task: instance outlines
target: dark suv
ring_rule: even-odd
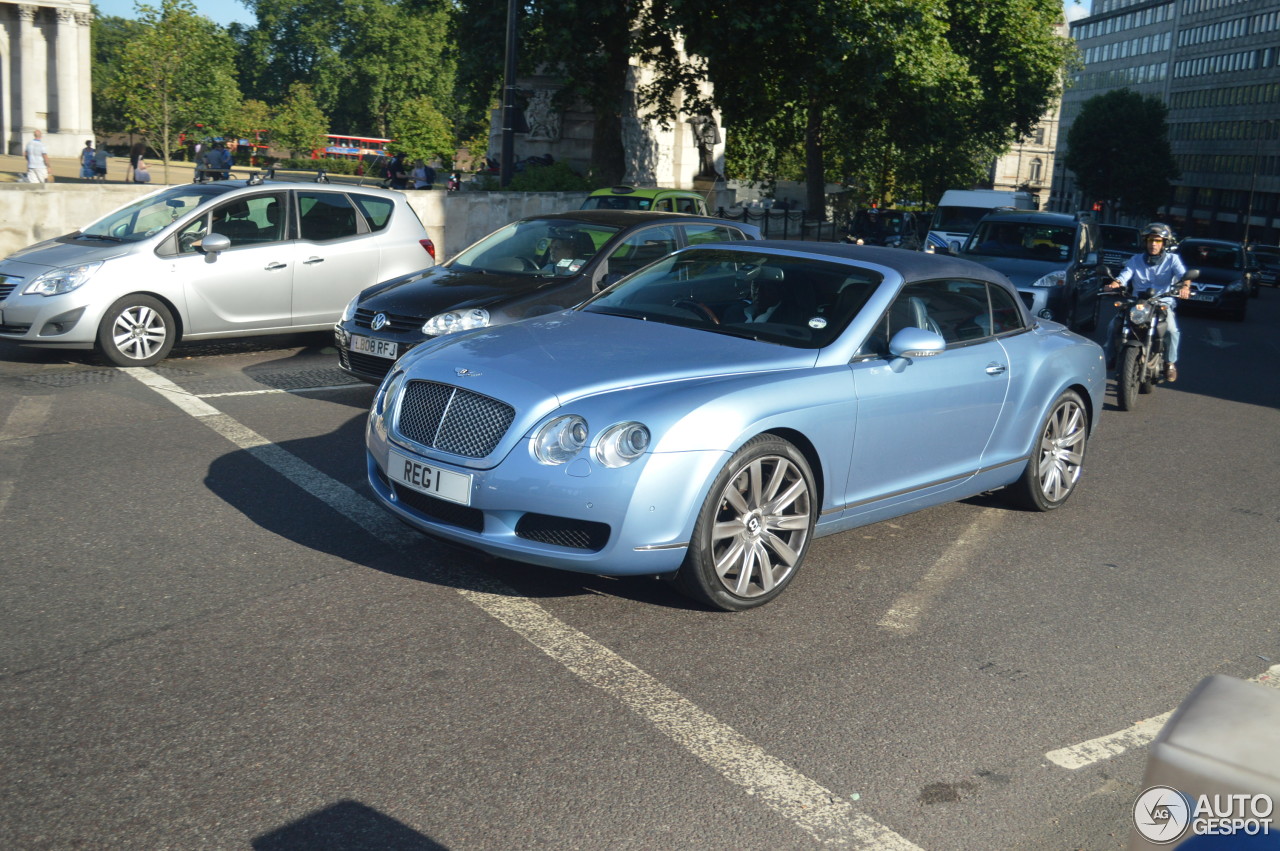
[[[1059,322],[1074,330],[1091,331],[1096,327],[1101,303],[1098,292],[1102,282],[1098,274],[1100,241],[1097,224],[1068,214],[1021,210],[997,210],[984,215],[958,255],[1003,273],[1016,286],[1022,299],[1034,316]]]
[[[1102,259],[1114,272],[1118,272],[1134,255],[1143,251],[1143,247],[1139,239],[1139,228],[1109,224],[1102,224],[1098,226],[1101,242],[1100,252]]]

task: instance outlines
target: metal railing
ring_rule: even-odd
[[[765,238],[785,240],[826,241],[841,241],[847,229],[829,219],[813,215],[804,210],[757,209],[744,207],[730,212],[721,206],[714,215],[720,218],[759,226]]]

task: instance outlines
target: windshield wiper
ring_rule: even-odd
[[[78,238],[96,239],[115,242],[124,242],[124,238],[109,235],[97,234],[81,233]]]

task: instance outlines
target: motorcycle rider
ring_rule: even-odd
[[[1119,289],[1128,284],[1131,293],[1140,293],[1152,288],[1159,293],[1171,288],[1175,282],[1182,281],[1175,294],[1177,299],[1185,299],[1190,297],[1190,281],[1187,277],[1187,270],[1181,258],[1171,250],[1175,243],[1173,232],[1168,225],[1154,221],[1141,230],[1140,238],[1145,250],[1133,256],[1114,280],[1107,284],[1106,289]],[[1159,300],[1169,306],[1165,319],[1166,365],[1165,381],[1174,382],[1177,377],[1176,363],[1178,356],[1180,336],[1175,314],[1176,302],[1168,298]],[[1116,342],[1123,316],[1118,311],[1109,325],[1106,343],[1107,366],[1114,367],[1117,354]]]

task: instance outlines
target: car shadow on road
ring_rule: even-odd
[[[326,807],[282,827],[253,839],[250,844],[254,851],[355,851],[359,849],[377,849],[381,851],[448,851],[448,848],[393,818],[357,801],[345,800]]]

